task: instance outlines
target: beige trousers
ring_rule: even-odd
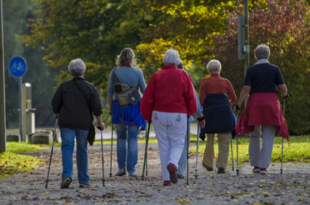
[[[218,146],[219,152],[217,161],[216,166],[218,168],[226,168],[227,164],[228,157],[229,151],[229,142],[231,133],[229,132],[227,133],[221,133],[217,134],[218,140]],[[215,134],[207,134],[207,140],[202,163],[208,167],[213,168],[214,156],[214,140]]]

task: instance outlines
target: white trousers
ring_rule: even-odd
[[[173,113],[153,111],[152,114],[152,121],[157,138],[159,147],[160,155],[162,170],[162,177],[164,181],[170,181],[170,176],[166,166],[170,163],[175,164],[176,170],[178,167],[178,163],[182,153],[184,145],[184,140],[185,140],[184,136],[186,132],[187,114],[183,113]]]
[[[249,153],[250,161],[251,166],[256,166],[261,168],[265,168],[267,169],[269,167],[272,154],[273,147],[275,134],[276,130],[276,126],[255,126],[255,128],[254,132],[250,133]],[[263,142],[262,143],[262,148],[261,145],[260,141],[261,135],[261,131],[262,133],[262,138]],[[262,132],[261,130],[262,127]]]

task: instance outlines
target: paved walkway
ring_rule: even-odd
[[[48,189],[45,189],[48,163],[50,158],[50,150],[35,152],[30,154],[44,160],[45,164],[28,173],[21,173],[0,181],[0,204],[119,204],[177,204],[181,203],[194,204],[293,204],[305,204],[310,202],[309,164],[292,164],[286,163],[283,165],[284,173],[280,175],[280,164],[271,164],[268,175],[252,174],[250,164],[243,164],[240,167],[240,173],[237,177],[236,171],[230,171],[226,174],[220,175],[215,172],[207,172],[201,165],[201,156],[199,156],[198,163],[198,179],[195,178],[195,169],[196,157],[195,153],[190,153],[190,159],[189,186],[186,185],[187,180],[182,180],[170,187],[163,187],[161,177],[161,166],[159,158],[159,153],[157,144],[150,144],[148,152],[148,174],[143,182],[141,179],[144,151],[144,145],[139,143],[139,159],[136,168],[137,177],[130,177],[126,176],[120,177],[109,177],[110,169],[110,145],[104,145],[104,167],[105,187],[103,187],[102,180],[101,148],[99,144],[89,147],[89,172],[92,188],[86,189],[78,188],[76,167],[74,173],[75,177],[71,185],[71,189],[60,189],[61,173],[62,169],[60,148],[55,148],[49,178]],[[114,150],[112,157],[113,161],[112,168],[112,175],[117,172],[116,154]],[[231,170],[231,166],[226,169]]]

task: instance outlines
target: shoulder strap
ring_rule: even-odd
[[[122,82],[119,78],[116,73],[116,68],[117,70],[116,66],[114,69],[113,67],[113,73],[112,80],[113,84],[122,83]]]

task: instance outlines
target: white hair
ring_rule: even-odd
[[[256,60],[265,59],[269,59],[270,54],[270,50],[268,46],[264,44],[261,44],[257,46],[254,51],[254,56]]]
[[[86,66],[84,62],[82,61],[84,60],[79,59],[75,59],[71,61],[68,67],[68,69],[69,71],[72,76],[77,77],[82,76],[86,69]]]
[[[163,59],[163,63],[166,65],[176,65],[176,66],[180,64],[181,62],[178,51],[174,49],[170,49],[166,51]]]
[[[207,70],[210,74],[215,73],[220,73],[221,69],[221,65],[220,61],[216,60],[211,60],[211,62],[210,60],[206,66]]]

